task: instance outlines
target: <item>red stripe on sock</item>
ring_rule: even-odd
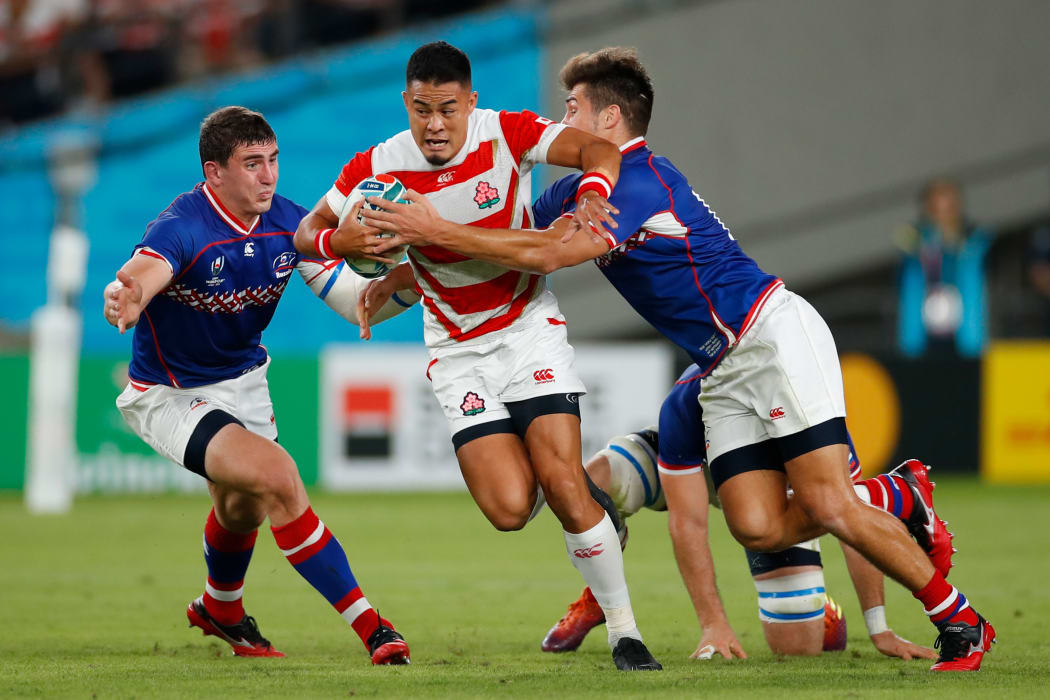
[[[358,635],[367,648],[367,643],[369,638],[378,627],[380,620],[379,616],[374,609],[369,608],[351,622],[351,626]]]
[[[205,536],[210,547],[223,552],[242,552],[252,548],[255,543],[258,534],[257,530],[245,534],[233,532],[224,528],[218,521],[213,507],[206,521]]]
[[[918,591],[913,593],[913,596],[923,604],[925,610],[932,610],[940,605],[952,594],[953,588],[939,572],[935,572],[933,576],[926,586]]]
[[[329,529],[325,525],[321,538],[315,543],[287,557],[288,562],[294,566],[308,559],[316,554],[327,545],[333,536]]]
[[[241,621],[245,614],[243,606],[243,599],[240,598],[235,601],[220,601],[212,598],[206,591],[203,596],[203,604],[209,615],[223,625],[234,625]]]
[[[336,611],[341,614],[346,610],[354,603],[358,600],[364,597],[360,587],[356,587],[334,605]]]
[[[309,506],[304,513],[294,520],[282,526],[275,528],[271,528],[274,537],[279,548],[283,550],[292,549],[303,543],[317,528],[320,521]]]

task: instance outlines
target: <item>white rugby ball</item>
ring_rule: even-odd
[[[391,201],[411,203],[402,197],[406,189],[396,177],[384,173],[365,178],[354,187],[348,196],[339,217],[340,225],[350,212],[354,205],[366,197],[375,196]],[[345,258],[346,265],[359,276],[371,279],[385,275],[403,259],[405,252],[404,246],[386,252],[382,256],[397,260],[393,265],[364,258],[353,259]],[[378,210],[379,209],[365,202],[362,209]],[[363,223],[360,214],[357,222]],[[385,237],[393,234],[380,234]]]

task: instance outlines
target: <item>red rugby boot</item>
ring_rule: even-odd
[[[938,662],[931,667],[931,671],[979,671],[984,654],[990,651],[992,645],[996,640],[995,630],[983,617],[977,614],[978,625],[970,625],[960,622],[950,622],[939,626],[940,633],[936,640],[935,645],[940,651]]]
[[[842,608],[828,596],[824,614],[824,633],[823,651],[844,651],[847,645],[847,625]]]
[[[578,599],[570,605],[567,612],[549,631],[541,644],[541,650],[549,652],[560,652],[575,651],[591,629],[605,622],[604,613],[594,597],[588,586]]]
[[[230,644],[235,655],[245,657],[285,657],[283,653],[275,649],[267,639],[262,636],[253,617],[246,615],[236,625],[224,625],[215,620],[207,611],[200,597],[190,603],[186,613],[191,627],[201,628],[204,635],[214,635]]]
[[[405,665],[410,663],[410,650],[403,637],[380,617],[380,623],[370,636],[367,643],[371,659],[373,665]]]
[[[930,467],[915,459],[909,459],[889,472],[890,476],[900,477],[911,489],[915,502],[910,517],[904,521],[909,531],[927,554],[931,562],[942,576],[947,576],[952,566],[952,557],[956,550],[952,544],[953,535],[946,528],[947,523],[939,518],[935,513],[932,494],[935,484],[929,480],[928,474]]]

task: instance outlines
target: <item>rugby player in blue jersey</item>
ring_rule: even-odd
[[[482,229],[444,221],[423,197],[410,193],[413,206],[368,200],[385,211],[369,214],[365,223],[398,234],[373,249],[376,255],[401,244],[429,244],[511,268],[545,274],[592,259],[617,290],[649,323],[688,353],[700,370],[700,402],[711,472],[729,529],[740,543],[754,551],[780,551],[830,531],[912,592],[938,630],[939,659],[932,671],[976,671],[995,638],[994,629],[945,578],[951,565],[951,537],[932,509],[932,486],[922,465],[906,470],[904,492],[891,485],[889,497],[873,509],[854,493],[844,469],[848,454],[841,372],[833,339],[825,322],[805,300],[787,290],[780,279],[761,270],[670,161],[651,152],[644,140],[654,103],[650,78],[632,51],[613,48],[572,58],[560,74],[568,93],[566,123],[581,125],[619,145],[623,157],[619,179],[605,202],[615,222],[591,221],[591,235],[576,235],[575,198],[585,185],[578,174],[562,178],[544,193],[534,207],[537,230]],[[395,271],[376,300],[408,283],[403,272]]]
[[[374,664],[408,664],[410,650],[401,635],[371,607],[355,579],[341,545],[313,511],[295,463],[280,444],[266,378],[270,358],[260,340],[293,273],[296,269],[316,294],[349,321],[356,322],[355,307],[362,281],[337,262],[304,260],[293,246],[293,233],[307,210],[275,193],[278,176],[278,149],[275,134],[262,115],[240,107],[227,107],[210,114],[201,125],[199,147],[204,181],[175,199],[152,223],[104,293],[104,317],[121,332],[134,327],[128,385],[116,402],[129,426],[161,455],[206,478],[213,504],[205,525],[204,546],[207,574],[204,593],[189,604],[186,613],[190,624],[229,643],[237,656],[285,656],[271,645],[242,606],[244,580],[259,527],[268,517],[274,538],[288,561],[336,610],[361,638]],[[405,307],[394,302],[378,315],[384,318]]]

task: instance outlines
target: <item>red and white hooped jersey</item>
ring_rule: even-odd
[[[565,127],[529,111],[512,112],[475,109],[469,117],[466,144],[454,158],[440,167],[427,162],[408,129],[354,157],[345,166],[325,198],[333,212],[340,213],[348,195],[357,183],[369,176],[386,172],[397,177],[405,186],[426,195],[443,218],[453,222],[489,228],[529,228],[533,221],[531,206],[531,171],[534,164],[546,162],[549,146]],[[522,318],[558,316],[557,302],[547,289],[544,277],[472,259],[436,245],[410,247],[408,257],[423,297],[426,345],[432,347],[470,341],[507,328]]]

